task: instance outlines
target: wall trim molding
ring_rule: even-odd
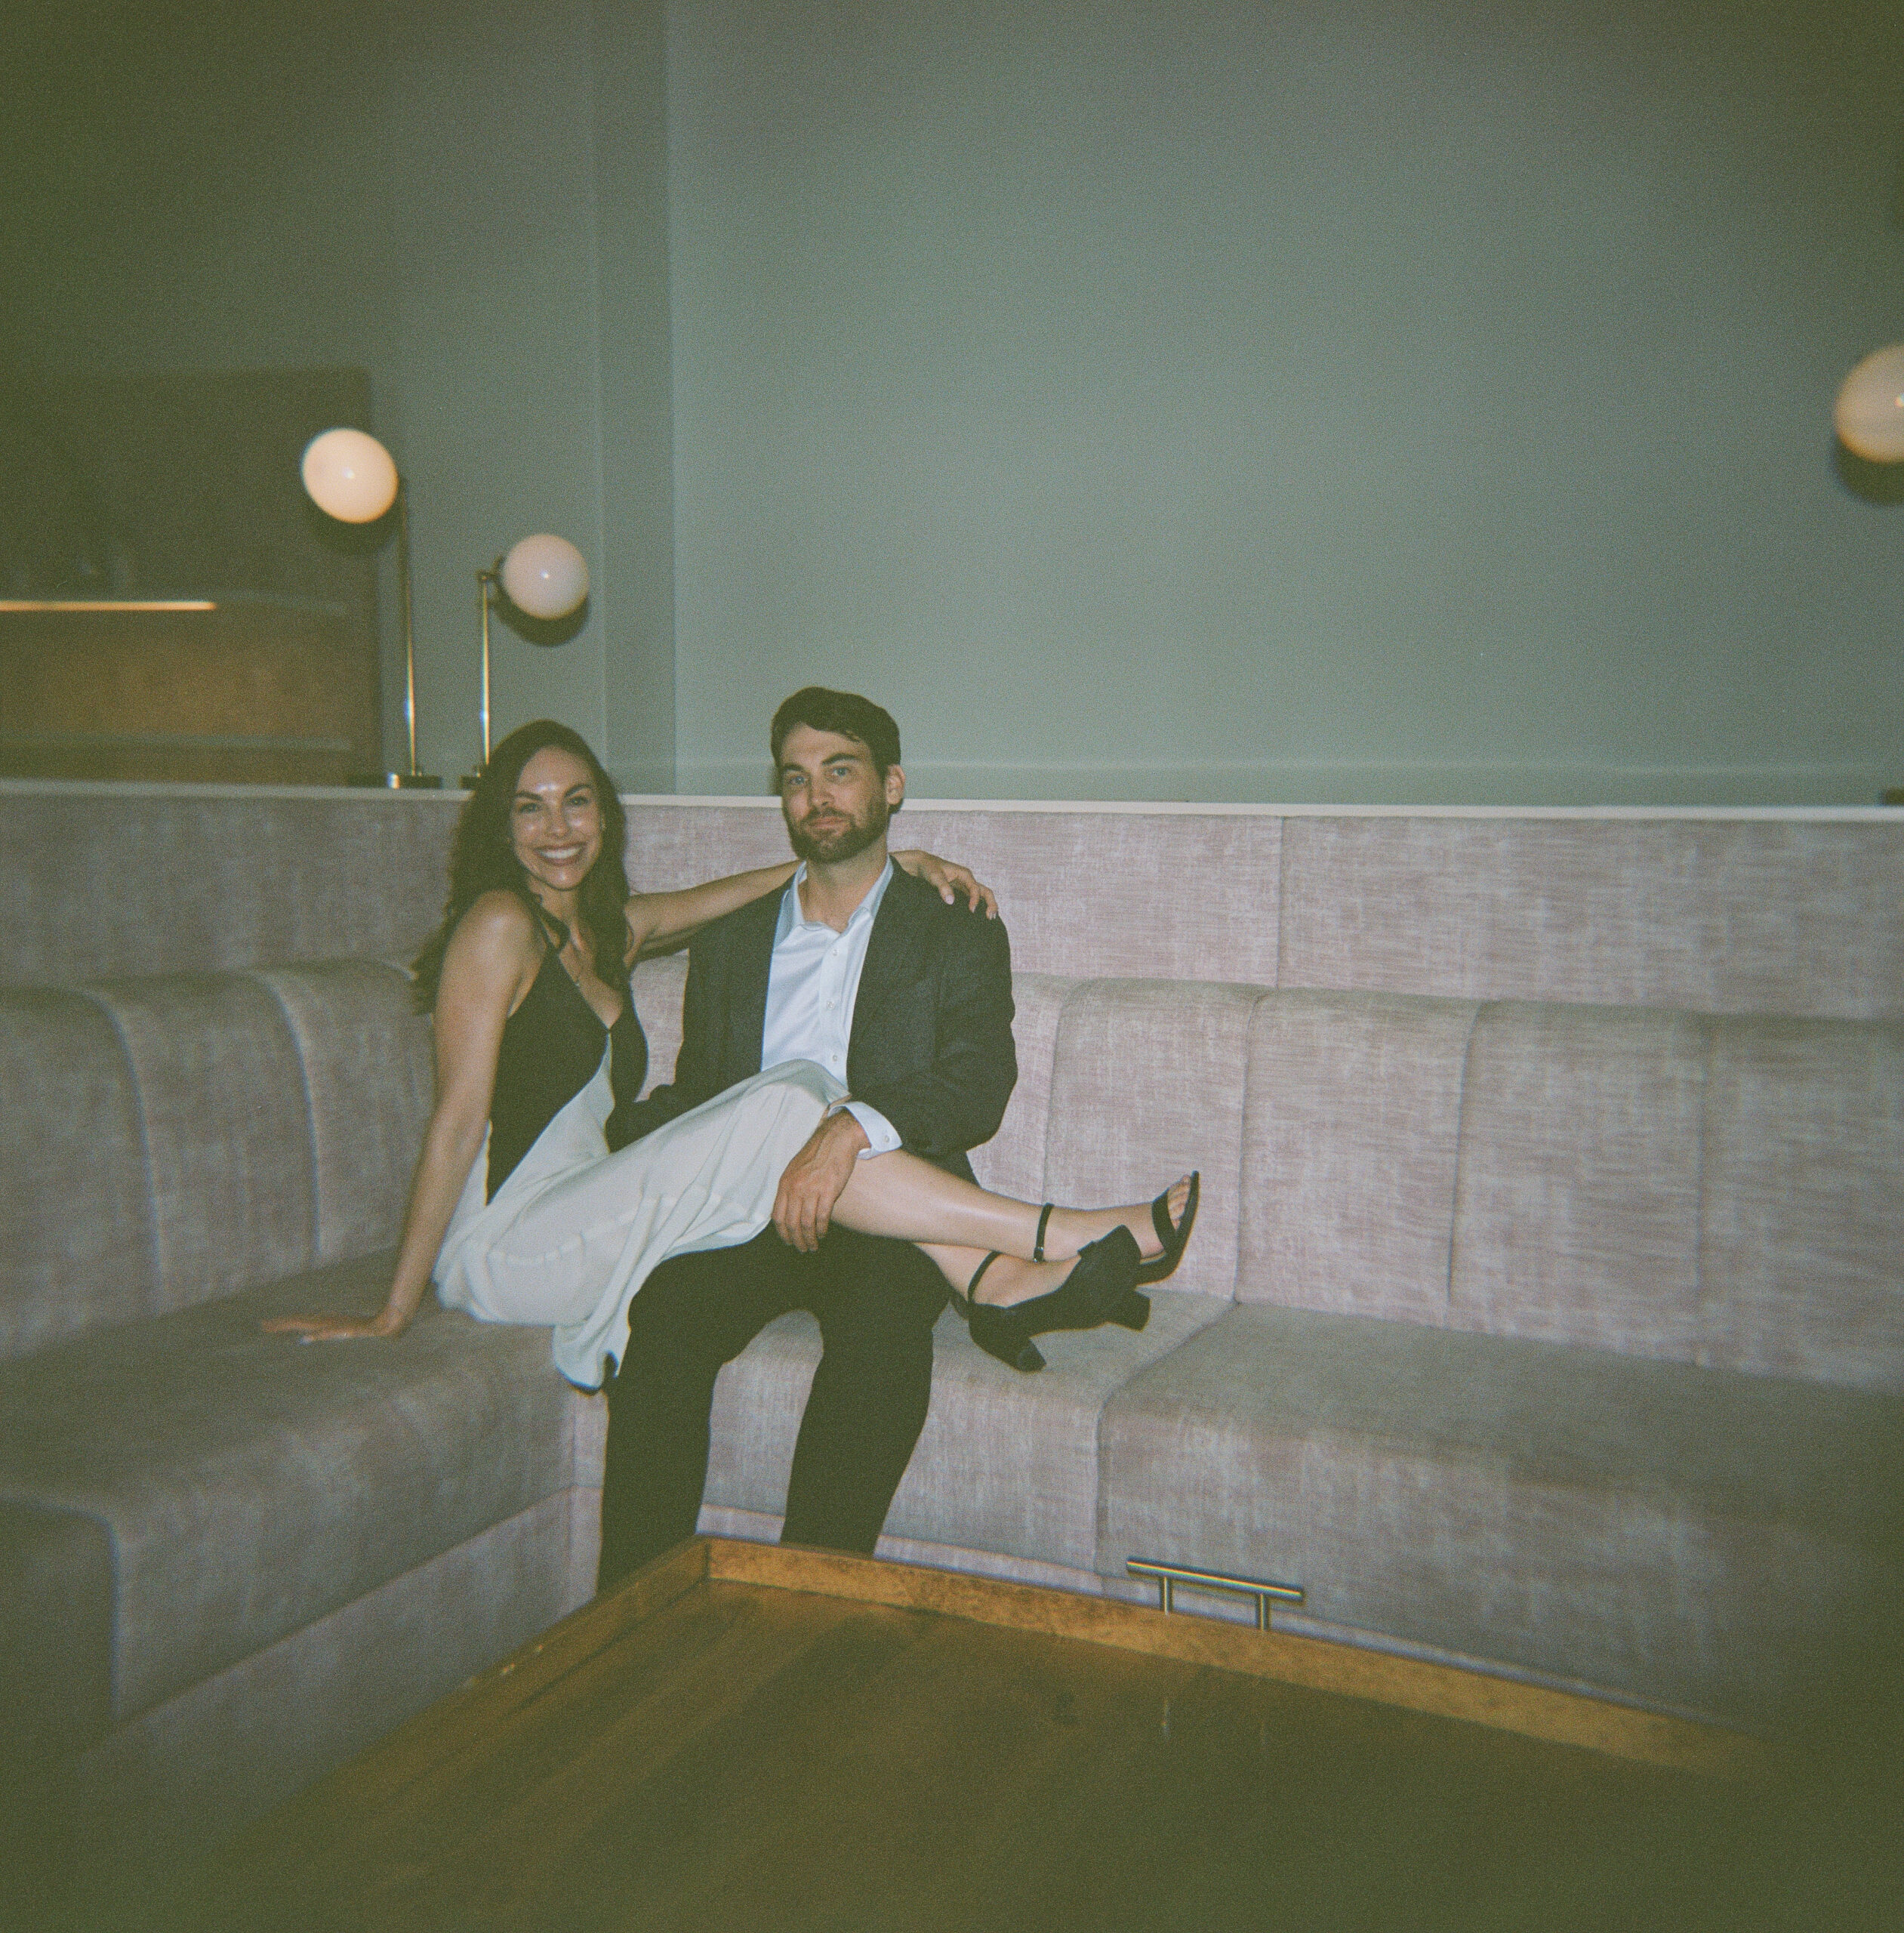
[[[1886,789],[1904,783],[1904,766],[1872,759],[1682,765],[1594,763],[1577,758],[1530,760],[1272,760],[1148,765],[908,761],[907,769],[914,796],[941,798],[1089,800],[1118,805],[1170,802],[1197,805],[1387,806],[1416,811],[1447,806],[1534,807],[1875,806]],[[694,759],[677,759],[676,790],[695,796],[745,796],[768,790],[768,763],[759,758]]]
[[[1043,799],[981,799],[916,796],[907,798],[908,809],[917,812],[1071,814],[1247,817],[1268,819],[1397,819],[1522,821],[1695,821],[1893,824],[1904,827],[1904,807],[1878,806],[1652,805],[1535,806],[1282,803]],[[424,792],[370,788],[90,781],[0,778],[0,797],[73,797],[223,800],[311,799],[429,809],[459,804],[466,794],[453,788]],[[652,808],[778,811],[778,800],[759,794],[619,794],[627,806]]]

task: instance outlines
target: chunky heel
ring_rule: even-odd
[[[998,1319],[1009,1315],[1009,1311],[988,1306],[975,1305],[972,1311],[970,1327],[973,1340],[999,1360],[1020,1373],[1030,1373],[1042,1370],[1046,1365],[1042,1353],[1018,1326]]]
[[[1074,1269],[1058,1290],[1007,1306],[978,1304],[974,1299],[977,1285],[998,1252],[987,1255],[967,1285],[965,1298],[972,1340],[988,1352],[1023,1373],[1044,1368],[1045,1359],[1031,1340],[1034,1335],[1058,1330],[1089,1328],[1110,1320],[1139,1330],[1148,1319],[1149,1303],[1135,1291],[1140,1252],[1128,1229],[1120,1226],[1080,1250]]]
[[[1024,1373],[1034,1373],[1045,1367],[1045,1359],[1027,1337],[1019,1336],[1015,1326],[998,1320],[1008,1312],[993,1306],[976,1303],[975,1290],[984,1273],[1001,1252],[994,1250],[985,1256],[969,1281],[963,1299],[972,1340],[1008,1366]]]

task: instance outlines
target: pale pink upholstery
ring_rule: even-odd
[[[1747,1376],[1588,1349],[1281,1308],[1235,1307],[1114,1395],[1102,1417],[1101,1571],[1114,1579],[1132,1555],[1303,1585],[1302,1617],[1337,1630],[1509,1664],[1749,1724],[1783,1725],[1803,1716],[1807,1696],[1841,1665],[1841,1650],[1887,1625],[1904,1574],[1899,1560],[1904,1405],[1862,1390]]]
[[[1714,1022],[1704,1114],[1701,1254],[1702,1357],[1717,1364],[1779,1375],[1904,1392],[1904,1230],[1900,1228],[1900,1193],[1904,1193],[1904,1025],[1865,1026],[1755,1016]]]
[[[1895,1597],[1904,1344],[1904,841],[1895,822],[907,809],[901,835],[970,862],[1003,898],[1016,968],[1020,1084],[978,1172],[1028,1199],[1143,1198],[1193,1166],[1205,1180],[1197,1236],[1145,1330],[1050,1337],[1043,1375],[1016,1377],[942,1321],[933,1410],[888,1525],[895,1545],[966,1568],[1121,1588],[1126,1557],[1160,1555],[1303,1583],[1323,1626],[1768,1723]],[[308,1349],[259,1335],[264,1310],[379,1299],[430,1088],[429,1037],[399,970],[436,905],[454,800],[0,788],[0,978],[63,983],[0,993],[0,1623],[43,1668],[19,1681],[29,1723],[69,1688],[100,1814],[229,1825],[587,1593],[603,1405],[560,1384],[541,1336],[433,1312],[394,1350]],[[818,1342],[808,1318],[777,1323],[722,1375],[708,1495],[716,1515],[772,1527]],[[658,886],[781,856],[772,811],[679,802],[633,808],[632,871]],[[684,960],[637,974],[655,1079],[673,1069]]]
[[[1077,980],[1040,974],[1014,973],[1014,1036],[1019,1074],[998,1134],[971,1154],[975,1174],[983,1185],[1025,1199],[1043,1200],[1046,1189],[1046,1150],[1049,1136],[1056,1038],[1068,1000],[1082,984]]]
[[[1055,1044],[1043,1195],[1071,1202],[1148,1199],[1182,1172],[1200,1170],[1202,1195],[1195,1241],[1166,1292],[1234,1296],[1236,1280],[1242,1112],[1251,1018],[1260,988],[1144,981],[1099,981],[1076,988],[1066,999]]]
[[[396,1348],[304,1346],[259,1332],[263,1316],[294,1309],[374,1309],[388,1285],[388,1252],[267,1288],[214,1298],[153,1321],[119,1326],[0,1366],[0,1488],[105,1525],[112,1548],[113,1717],[122,1722],[564,1488],[572,1481],[562,1423],[568,1397],[550,1367],[545,1333],[483,1326],[432,1307]]]
[[[1153,815],[1034,810],[1009,812],[908,806],[894,828],[899,840],[961,861],[997,891],[1011,933],[1015,971],[1083,976],[1275,982],[1283,822],[1271,815],[1184,813]]]
[[[20,990],[0,995],[0,1181],[5,1237],[0,1240],[0,1356],[17,1355],[102,1326],[130,1321],[154,1311],[156,1272],[153,1210],[136,1086],[119,1031],[96,1002],[70,990]],[[40,1100],[55,1093],[60,1105],[42,1108]]]
[[[1869,1017],[1904,1012],[1904,846],[1893,822],[1711,818],[1443,816],[1423,815],[1292,817],[1284,824],[1280,984],[1505,998]]]
[[[239,976],[196,976],[102,982],[89,990],[123,1042],[138,1099],[156,1242],[155,1312],[180,1309],[312,1266],[316,1259],[316,1204],[309,1110],[296,1044],[277,1003],[264,988]],[[48,1064],[45,1092],[57,1092],[58,1068]]]
[[[1089,1574],[1098,1556],[1099,1417],[1107,1399],[1141,1368],[1164,1357],[1228,1306],[1214,1296],[1164,1294],[1157,1298],[1149,1324],[1141,1334],[1114,1327],[1085,1336],[1061,1333],[1039,1340],[1049,1367],[1040,1375],[1021,1376],[975,1346],[956,1312],[943,1315],[935,1330],[933,1403],[926,1424],[886,1521],[888,1535],[932,1545],[1035,1560]],[[820,1349],[817,1322],[799,1312],[780,1319],[723,1371],[717,1389],[707,1499],[711,1506],[777,1519],[784,1513],[795,1440]]]
[[[1208,979],[1246,984],[1858,1018],[1904,1017],[1904,822],[1893,812],[1786,815],[1285,812],[1273,807],[1089,810],[913,802],[895,822],[897,837],[969,862],[1001,895],[1018,971],[1058,975]],[[312,957],[410,957],[435,920],[458,800],[452,795],[266,792],[0,782],[0,983],[67,982],[111,975],[218,970]],[[628,873],[638,888],[670,888],[787,856],[778,813],[764,797],[757,806],[687,799],[630,801]]]
[[[1248,1185],[1237,1299],[1440,1324],[1447,1321],[1455,1189],[1468,1047],[1479,1010],[1475,1003],[1295,991],[1259,1002],[1252,1016],[1242,1159]]]
[[[8,911],[0,934],[0,984],[80,982],[112,976],[219,972],[267,962],[347,956],[408,959],[433,927],[443,902],[446,856],[461,799],[442,794],[302,791],[278,794],[261,788],[132,787],[0,781],[0,899]]]
[[[327,1262],[384,1245],[401,1220],[411,1164],[433,1102],[430,1023],[412,1010],[408,979],[390,966],[372,960],[343,960],[260,971],[251,976],[276,997],[296,1044],[309,1115],[317,1219],[316,1259]]]
[[[636,1007],[649,1046],[649,1063],[645,1089],[671,1082],[681,1039],[681,1005],[687,965],[686,954],[679,954],[643,963],[634,971],[633,985]]]
[[[1483,1008],[1468,1047],[1454,1210],[1449,1321],[1454,1327],[1609,1348],[1635,1355],[1693,1356],[1699,1325],[1699,1127],[1708,1031],[1700,1018],[1668,1012],[1508,1004]]]

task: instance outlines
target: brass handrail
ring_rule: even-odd
[[[1166,1615],[1175,1609],[1175,1591],[1179,1585],[1247,1595],[1255,1599],[1256,1629],[1263,1632],[1271,1629],[1271,1601],[1300,1605],[1306,1596],[1302,1587],[1274,1582],[1238,1577],[1192,1568],[1134,1558],[1127,1560],[1126,1571],[1134,1576],[1154,1579],[1160,1588],[1160,1609]]]

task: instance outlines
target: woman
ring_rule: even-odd
[[[629,970],[636,960],[677,948],[701,926],[787,881],[791,861],[672,893],[630,894],[623,864],[626,822],[612,785],[584,741],[566,726],[543,720],[514,732],[499,745],[458,822],[445,919],[416,962],[417,1001],[434,1013],[437,1097],[413,1177],[395,1274],[384,1308],[374,1317],[286,1316],[264,1324],[310,1341],[397,1336],[408,1325],[433,1278],[442,1300],[486,1319],[553,1324],[556,1364],[579,1386],[595,1388],[626,1345],[627,1303],[649,1272],[670,1255],[750,1241],[769,1219],[781,1174],[824,1115],[849,1098],[837,1081],[810,1061],[772,1068],[625,1147],[616,1122],[639,1096],[647,1050],[630,996]],[[1196,1177],[1187,1177],[1155,1201],[1097,1211],[1039,1208],[992,1195],[901,1150],[859,1162],[832,1213],[843,1225],[921,1244],[968,1307],[975,1340],[1018,1367],[1041,1367],[1032,1334],[1114,1320],[1140,1328],[1149,1307],[1134,1285],[1166,1273],[1180,1256],[1195,1211]],[[981,898],[970,874],[919,852],[894,856],[951,899],[955,886]]]

